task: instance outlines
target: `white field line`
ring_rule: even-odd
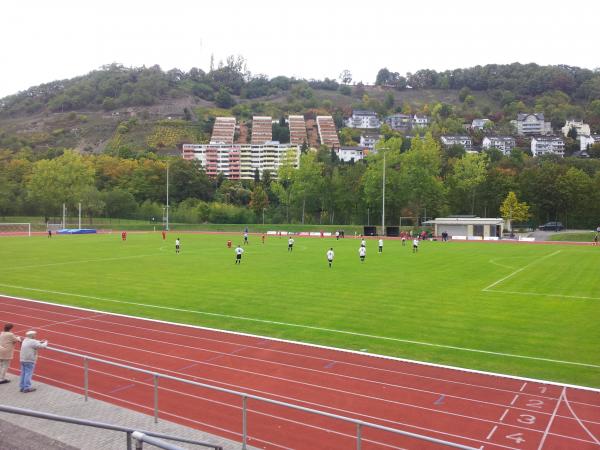
[[[468,352],[498,356],[548,362],[556,364],[562,364],[596,368],[600,369],[600,365],[532,356],[521,355],[462,347],[404,339],[336,329],[278,321],[274,321],[249,317],[194,310],[133,302],[80,294],[34,288],[25,287],[0,283],[0,286],[30,291],[75,297],[128,305],[139,306],[148,308],[165,310],[232,319],[290,327],[313,330],[332,333],[363,337],[370,339],[384,340],[408,344],[448,349],[464,352]]]
[[[514,271],[508,275],[494,282],[488,286],[481,290],[486,291],[499,284],[519,273],[526,269],[532,265],[558,254],[562,251],[557,249],[557,251],[539,258],[524,266]]]
[[[553,297],[569,299],[597,300],[600,300],[600,297],[581,296],[569,295],[556,294],[544,293],[526,292],[520,291],[510,291],[494,289],[489,289],[482,291],[484,292],[501,293],[521,295],[536,296]]]
[[[382,372],[445,383],[471,387],[478,389],[489,390],[506,393],[515,393],[516,391],[506,388],[500,388],[430,376],[396,370],[386,369],[380,367],[354,363],[347,361],[304,354],[250,345],[245,346],[249,349],[263,351],[267,350],[272,353],[279,354],[320,361],[327,363],[335,362],[337,364],[366,369],[376,372]],[[164,334],[229,345],[240,345],[238,342],[214,339],[202,336],[196,336],[189,334],[176,333],[163,330],[150,329],[124,323],[118,323],[122,327],[137,330],[151,331],[156,334]],[[247,359],[296,368],[300,368],[321,373],[355,379],[359,378],[333,372],[321,371],[307,367],[281,363],[273,360],[257,358],[202,348],[206,351],[237,358]],[[360,380],[388,386],[426,392],[431,392],[409,387],[370,379],[360,378]],[[112,313],[101,313],[84,319],[109,325],[114,325],[114,322],[100,320],[96,318],[100,316],[107,317]],[[10,315],[15,315],[44,320],[49,319],[36,317],[29,314],[22,314],[12,311],[0,310],[0,312]],[[153,338],[152,342],[161,342],[179,347],[196,349],[198,347],[179,344],[169,341],[159,341]],[[534,393],[529,395],[533,397],[538,397],[550,400],[557,400],[553,397]],[[133,337],[131,335],[109,331],[105,329],[104,333]],[[600,405],[592,405],[574,400],[574,403],[600,408]],[[71,317],[78,317],[71,314],[53,312],[53,314]],[[18,305],[21,308],[39,312],[36,308]],[[472,401],[492,404],[492,403],[474,399],[467,399]],[[71,325],[80,328],[89,328],[89,326],[81,325]],[[133,334],[134,339],[148,340]],[[450,397],[463,399],[465,398],[444,394]],[[52,323],[44,327],[55,325],[58,323]]]
[[[587,433],[597,445],[600,445],[600,440],[593,434],[590,431],[584,424],[582,420],[576,415],[570,404],[570,403],[567,398],[566,390],[564,390],[564,394],[563,395],[564,401],[569,410],[571,414],[576,420],[579,424]]]
[[[561,394],[556,404],[552,415],[543,434],[542,438],[538,447],[538,450],[542,450],[543,447],[546,439],[548,435],[557,412],[559,408],[561,401],[563,400],[566,388],[563,387]]]
[[[302,370],[328,376],[335,378],[341,378],[359,382],[398,389],[417,392],[438,397],[442,393],[419,388],[389,383],[347,375],[319,370],[306,367],[282,363],[245,356],[231,352],[230,353],[204,349],[202,350],[224,356],[238,358],[259,362],[268,365],[277,365],[297,370]],[[169,346],[180,347],[197,350],[197,347],[188,346],[174,343],[108,331],[104,329],[103,334],[109,333],[126,338],[118,342],[130,342],[133,340],[143,340],[150,341],[157,344],[166,344],[165,348]],[[63,331],[58,331],[48,330],[62,335],[90,341],[103,344],[103,348],[112,345],[129,349],[135,350],[135,348],[108,341],[103,341],[82,336],[70,334]],[[448,394],[443,394],[447,397],[478,404],[483,404],[501,408],[505,408],[507,405],[499,403],[461,396]],[[248,372],[229,365],[222,365],[210,362],[213,358],[206,360],[188,360],[199,365],[205,365],[235,371]],[[302,383],[294,379],[278,378],[278,379],[294,383]],[[367,396],[374,400],[389,401],[386,399],[374,396]],[[319,387],[325,389],[330,389],[327,385],[314,384],[313,387]],[[253,374],[260,374],[261,376],[271,378],[270,375],[257,372],[249,372]],[[58,345],[62,347],[77,351],[68,346]],[[107,355],[95,354],[105,358],[109,357]],[[157,355],[170,356],[162,353],[154,353]],[[556,400],[555,398],[547,397],[542,397],[551,400]],[[74,325],[83,328],[90,328],[85,326]],[[234,387],[242,389],[243,387],[237,385]],[[530,411],[524,408],[518,408],[525,411]],[[212,382],[216,382],[216,380],[211,380],[203,378]],[[58,322],[55,324],[62,324],[66,322]],[[17,322],[12,322],[21,325],[25,325]],[[359,396],[364,394],[355,393]],[[179,376],[182,373],[176,372]],[[153,367],[155,370],[161,369]],[[126,362],[128,360],[120,360]],[[45,326],[51,326],[51,324]]]
[[[209,331],[239,336],[248,337],[315,348],[355,355],[367,356],[380,359],[444,369],[494,377],[499,377],[511,380],[525,381],[582,390],[591,392],[600,393],[600,389],[591,387],[557,382],[546,380],[499,373],[440,364],[366,352],[284,339],[247,333],[225,330],[190,324],[169,322],[162,320],[104,311],[76,306],[67,306],[56,303],[45,301],[13,296],[0,293],[0,296],[17,300],[63,308],[115,316],[129,319],[168,325]],[[46,292],[50,291],[14,286],[18,288]],[[162,308],[160,306],[140,304],[155,308]],[[186,312],[194,313],[194,310],[180,310]],[[69,294],[82,297],[90,297],[77,294]],[[267,322],[260,319],[246,319]],[[120,303],[128,303],[115,300],[111,300]],[[591,367],[600,367],[599,365],[591,365]],[[295,325],[302,328],[302,325]],[[582,363],[573,363],[579,365]]]

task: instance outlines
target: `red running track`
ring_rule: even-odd
[[[456,369],[360,353],[93,311],[9,297],[0,297],[0,321],[14,323],[17,335],[32,327],[54,347],[187,379],[286,402],[483,449],[546,450],[583,449],[600,450],[600,391]],[[251,446],[272,449],[344,449],[357,447],[355,425],[248,399],[248,430]],[[161,379],[159,385],[159,406],[161,418],[241,441],[241,401],[239,397],[177,382]],[[153,412],[153,380],[146,375],[104,364],[91,362],[89,388],[93,397],[148,414]],[[83,383],[82,360],[47,349],[41,353],[34,378],[81,394]],[[378,430],[363,428],[363,449],[431,449],[442,447]],[[17,373],[16,357],[10,371]]]

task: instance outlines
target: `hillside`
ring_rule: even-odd
[[[383,68],[377,76],[378,86],[342,85],[333,80],[300,80],[283,76],[270,79],[261,76],[251,77],[245,70],[243,61],[230,59],[226,65],[207,73],[195,68],[186,73],[176,70],[164,72],[158,67],[129,69],[114,64],[73,79],[48,83],[0,100],[0,149],[15,151],[25,148],[38,153],[59,148],[72,148],[85,153],[109,152],[123,155],[150,152],[173,154],[183,142],[206,142],[214,116],[235,115],[242,124],[256,114],[280,117],[290,114],[325,113],[333,115],[339,127],[352,108],[370,108],[382,114],[397,112],[430,114],[438,110],[441,132],[462,132],[462,123],[476,117],[490,117],[502,131],[520,110],[544,112],[556,128],[568,117],[585,118],[596,130],[600,125],[600,74],[584,69],[556,66],[517,65],[479,67],[441,73],[425,70],[402,77]]]

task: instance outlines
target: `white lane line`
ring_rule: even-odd
[[[378,387],[380,386],[394,388],[400,390],[411,391],[433,396],[438,397],[442,393],[439,391],[434,391],[408,386],[348,375],[301,366],[246,356],[237,354],[240,350],[249,348],[249,346],[245,346],[233,352],[229,352],[213,350],[202,348],[202,350],[211,353],[217,354],[219,356],[204,360],[194,361],[194,365],[201,364],[207,364],[220,357],[233,357],[266,364],[265,371],[270,364],[289,368],[295,370],[305,371],[334,378],[340,378],[353,381],[358,381],[365,385],[372,384]],[[165,348],[169,346],[182,348],[197,351],[197,347],[127,334],[109,331],[105,329],[101,332],[105,335],[109,334],[117,336],[118,342],[144,341],[148,341],[154,344],[164,344]],[[444,396],[472,403],[503,407],[507,405],[489,401],[449,394],[444,394]],[[67,333],[63,330],[48,330],[49,332],[56,333],[63,336],[111,345],[111,344],[121,346],[110,341],[101,341],[88,337]],[[243,370],[227,365],[209,364],[229,370]],[[39,328],[49,327],[53,325],[62,324],[68,322],[58,322],[40,327],[34,327]],[[89,326],[81,325],[72,325],[80,328],[89,329]],[[37,317],[25,316],[32,319],[47,320],[42,318]],[[26,325],[14,321],[15,324],[22,325]],[[319,385],[326,389],[328,385]],[[0,312],[10,313],[10,312],[0,310]],[[14,313],[12,315],[22,315]],[[126,348],[133,349],[133,347],[127,347]]]
[[[520,393],[521,391],[522,393],[527,385],[527,382],[523,383],[523,384],[520,389]]]
[[[486,439],[486,440],[490,440],[493,435],[498,428],[498,427],[499,426],[495,425],[487,436]]]
[[[542,450],[543,446],[551,428],[553,422],[555,418],[561,402],[563,400],[566,388],[563,387],[560,397],[556,404],[552,415],[543,434],[541,441],[538,447],[538,450]]]
[[[567,396],[566,389],[564,389],[563,394],[563,399],[571,414],[576,420],[579,424],[586,432],[592,439],[597,445],[600,445],[600,440],[593,434],[590,431],[584,424],[582,420],[577,416],[571,406],[569,400],[568,402]]]
[[[484,442],[480,439],[469,437],[411,424],[404,422],[400,422],[376,417],[333,407],[327,406],[325,408],[330,410],[337,411],[350,415],[365,417],[369,419],[375,419],[401,427],[397,429],[410,428],[426,432],[449,436],[453,438],[462,439],[479,443]],[[160,387],[160,391],[170,392],[195,399],[214,403],[241,410],[241,406],[231,404],[223,402],[203,396],[199,396],[188,393],[189,389],[185,391],[180,391],[170,388]],[[356,435],[349,435],[329,429],[313,425],[309,425],[304,422],[298,422],[256,410],[253,410],[254,413],[275,419],[294,423],[319,430],[350,437],[356,439]],[[47,379],[59,384],[67,385],[81,392],[82,387],[74,385],[55,379],[43,376],[36,375],[36,378]],[[126,400],[90,390],[89,392],[121,402],[123,402],[137,406],[143,406]],[[108,372],[90,369],[90,372],[94,372],[106,376],[112,376],[130,382],[129,378],[121,377]],[[81,369],[81,367],[73,364],[45,357],[42,358],[53,361]],[[186,417],[176,415],[161,411],[160,415],[173,415],[191,422],[197,422]],[[152,387],[155,385],[137,379],[136,384]],[[512,450],[519,450],[511,447],[498,444],[493,444],[500,447]],[[153,408],[145,406],[143,407],[153,412]],[[314,403],[303,401],[299,403],[312,404]],[[218,427],[205,424],[214,428]],[[222,429],[225,432],[230,430]],[[391,447],[397,449],[397,447]]]
[[[519,396],[518,394],[516,395],[515,395],[512,401],[511,400],[510,406],[513,406],[517,400]]]
[[[406,372],[353,363],[340,360],[312,356],[301,353],[290,352],[257,346],[247,345],[243,348],[265,351],[326,362],[351,366],[374,371],[380,371],[397,375],[404,375],[416,378],[421,378],[445,383],[449,383],[472,387],[476,389],[492,390],[507,393],[516,393],[512,390],[496,388],[487,386],[427,376]],[[203,350],[212,353],[216,353],[222,356],[230,356],[284,366],[285,367],[298,368],[334,376],[369,382],[380,385],[429,393],[439,395],[440,393],[392,383],[361,377],[356,377],[335,372],[319,370],[304,366],[288,364],[272,360],[228,353],[224,351],[212,350],[203,347]],[[127,328],[160,334],[176,335],[178,337],[195,339],[229,345],[239,345],[239,342],[234,342],[159,330],[152,330],[147,327],[140,327],[123,323],[117,325]],[[146,338],[141,336],[127,334],[120,332],[108,331],[106,326],[103,333],[126,337],[135,339],[148,340],[182,348],[197,349],[197,347],[169,341]],[[476,399],[445,394],[449,397],[498,406],[506,406],[495,403]],[[0,312],[9,315],[16,315],[34,319],[45,320],[49,319],[33,316],[29,314],[21,314],[14,311],[0,310]],[[97,320],[95,316],[110,316],[110,313],[105,314],[101,313],[85,319],[114,326],[116,322]],[[553,400],[557,399],[553,397],[534,394],[530,396]],[[39,309],[19,305],[20,308],[39,312]],[[78,317],[73,315],[57,312],[51,312],[57,315],[72,317]],[[89,326],[81,325],[72,325],[79,328],[89,328]],[[580,402],[573,402],[579,404],[587,404]],[[588,405],[600,407],[600,405]]]
[[[556,294],[544,293],[526,292],[520,291],[511,291],[495,289],[487,289],[482,292],[484,292],[513,294],[520,295],[542,296],[547,297],[553,297],[569,299],[595,300],[600,300],[600,297],[583,296],[569,295]]]
[[[540,361],[556,364],[561,364],[595,368],[600,369],[600,365],[538,357],[513,354],[509,353],[460,347],[449,345],[424,342],[398,338],[361,333],[316,326],[269,320],[226,314],[157,305],[146,304],[139,302],[134,302],[87,295],[13,285],[0,283],[1,286],[29,291],[46,293],[81,298],[101,301],[120,304],[124,304],[156,309],[180,312],[239,320],[311,330],[382,340],[429,347],[449,349],[464,352],[468,352],[498,356]]]
[[[508,275],[494,282],[488,286],[481,290],[486,291],[510,278],[526,269],[532,265],[540,262],[555,255],[559,254],[562,250],[557,250],[557,251],[539,258],[524,266],[514,271]]]
[[[499,420],[499,422],[503,422],[503,421],[509,412],[509,409],[507,408],[502,415]]]

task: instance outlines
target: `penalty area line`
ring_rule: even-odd
[[[535,260],[528,264],[514,271],[508,275],[494,282],[481,290],[485,292],[489,290],[493,287],[505,281],[510,278],[526,269],[532,265],[539,262],[543,260],[559,254],[562,250],[559,250],[544,256]]]
[[[512,294],[521,295],[541,296],[548,297],[553,297],[569,299],[597,300],[600,300],[600,297],[582,296],[569,295],[557,294],[537,293],[533,292],[511,291],[503,290],[492,289],[488,289],[483,292]]]
[[[475,353],[514,358],[547,362],[555,364],[561,364],[600,369],[600,365],[594,364],[523,355],[462,347],[384,336],[370,334],[309,325],[270,320],[212,312],[156,305],[142,303],[87,295],[19,286],[0,283],[0,286],[16,289],[88,299],[120,304],[133,305],[147,308],[195,314],[214,317],[218,317],[238,320],[312,330],[358,337],[396,342],[407,344]]]

